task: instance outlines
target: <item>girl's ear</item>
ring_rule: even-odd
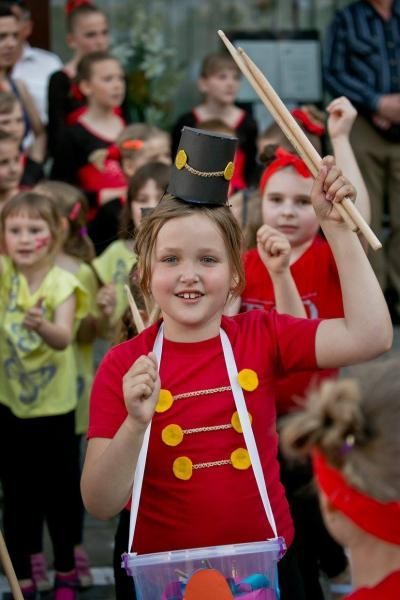
[[[85,97],[89,97],[91,94],[91,89],[90,82],[87,80],[81,80],[78,85],[79,89],[81,92]]]
[[[197,86],[199,91],[203,94],[207,92],[208,88],[207,83],[207,79],[203,77],[200,77],[197,82]]]
[[[66,41],[67,45],[71,50],[75,51],[76,49],[76,44],[74,35],[72,33],[68,33],[66,37]]]
[[[61,229],[64,233],[65,232],[68,230],[69,225],[68,223],[68,219],[65,217],[61,217]]]

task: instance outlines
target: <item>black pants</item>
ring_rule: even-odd
[[[18,579],[30,578],[30,554],[34,553],[39,529],[45,516],[47,522],[54,553],[54,567],[56,571],[67,572],[74,568],[73,546],[76,527],[76,512],[70,510],[76,500],[76,492],[80,475],[76,455],[76,444],[74,430],[74,411],[61,415],[28,419],[17,419],[5,406],[0,406],[0,432],[6,453],[2,468],[2,478],[4,498],[3,517],[5,538]]]
[[[293,464],[279,456],[281,471],[281,480],[285,488],[295,527],[295,542],[294,547],[307,599],[318,600],[324,600],[324,595],[320,583],[320,575],[321,571],[332,577],[342,572],[347,567],[347,560],[343,548],[331,537],[324,524],[319,505],[317,494],[313,484],[313,471],[310,463],[300,464]]]
[[[115,593],[116,600],[136,600],[136,595],[134,589],[133,578],[127,575],[121,565],[121,555],[127,551],[129,530],[129,511],[125,510],[121,512],[115,538],[114,557]],[[296,552],[291,547],[282,559],[278,564],[278,572],[281,595],[280,600],[306,600],[311,600],[311,596],[306,597],[302,585],[302,579],[297,562]]]

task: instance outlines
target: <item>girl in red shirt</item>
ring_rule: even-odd
[[[292,458],[312,453],[314,469],[325,523],[335,538],[346,547],[349,553],[354,591],[347,598],[354,600],[398,600],[400,593],[400,440],[399,434],[400,420],[398,358],[370,365],[357,373],[358,379],[346,379],[336,382],[324,382],[319,390],[310,393],[305,410],[291,417],[281,432],[282,447]]]
[[[143,222],[136,238],[141,288],[159,305],[163,319],[138,336],[111,349],[101,364],[92,389],[88,447],[82,479],[82,495],[88,511],[105,520],[129,506],[135,470],[145,431],[153,421],[133,548],[140,553],[263,540],[274,535],[274,528],[266,518],[240,427],[237,428],[234,399],[239,387],[245,391],[247,408],[252,417],[252,426],[278,534],[284,536],[289,547],[293,537],[291,519],[279,475],[275,421],[275,383],[280,373],[292,370],[321,367],[335,367],[363,360],[386,350],[392,342],[392,329],[384,298],[357,237],[344,226],[324,191],[336,202],[355,191],[330,157],[325,159],[312,191],[312,202],[336,259],[341,277],[345,318],[321,321],[256,311],[231,317],[222,317],[228,295],[239,295],[244,283],[241,259],[242,237],[240,228],[226,205],[230,167],[235,151],[235,139],[185,127],[167,195]],[[281,576],[282,598],[303,598],[294,581],[294,575]],[[235,366],[228,376],[229,361],[225,357],[226,344],[232,348]],[[162,344],[162,357],[159,365],[154,351]]]

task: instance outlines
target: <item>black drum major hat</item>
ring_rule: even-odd
[[[167,192],[185,202],[210,206],[217,206],[226,205],[230,180],[233,174],[234,167],[233,162],[238,140],[234,137],[219,133],[215,133],[187,127],[183,127],[181,137]]]

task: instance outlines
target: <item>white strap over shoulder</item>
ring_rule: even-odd
[[[243,392],[238,382],[237,377],[238,372],[231,344],[228,337],[224,331],[220,328],[220,335],[225,361],[234,399],[245,441],[247,449],[249,453],[252,466],[258,488],[267,518],[275,537],[277,537],[277,532],[276,525],[269,499],[261,463],[256,443],[248,414]],[[151,428],[151,423],[146,430],[138,460],[135,472],[132,493],[128,552],[133,551],[132,547],[137,518],[146,460]],[[158,368],[160,368],[163,340],[163,326],[161,323],[154,345],[153,350],[156,356],[158,364]]]

